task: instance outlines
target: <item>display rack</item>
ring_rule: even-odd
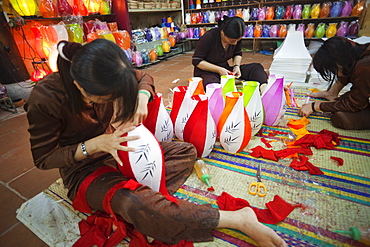
[[[330,1],[326,0],[317,0],[313,1],[303,0],[289,0],[273,1],[257,0],[251,1],[245,0],[237,1],[222,1],[217,3],[215,2],[211,4],[201,5],[202,8],[195,9],[191,9],[189,5],[189,0],[184,0],[184,13],[195,13],[207,11],[227,11],[230,9],[243,9],[248,8],[252,11],[252,8],[259,8],[271,6],[283,6],[301,4],[302,5],[329,2],[334,2],[334,0]],[[259,25],[268,24],[270,25],[275,24],[298,24],[302,23],[305,24],[314,23],[316,28],[318,23],[323,23],[327,24],[335,22],[339,23],[342,21],[350,22],[358,20],[360,24],[363,15],[358,16],[338,17],[317,18],[297,19],[284,19],[262,20],[253,20],[245,21],[245,25],[254,24],[261,24]],[[279,37],[252,37],[250,38],[243,38],[243,47],[248,41],[252,43],[252,50],[255,52],[261,50],[261,43],[265,41],[270,41],[271,45],[277,41],[286,39]],[[188,27],[212,27],[218,24],[216,23],[194,23],[185,25]],[[316,40],[320,40],[321,38],[314,37],[310,38],[305,38],[305,41]],[[199,39],[190,39],[195,43]]]

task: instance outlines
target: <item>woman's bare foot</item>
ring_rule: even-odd
[[[259,246],[264,247],[287,247],[286,243],[275,231],[268,227],[258,222],[257,217],[253,210],[253,209],[246,207],[236,211],[220,211],[220,220],[218,228],[222,228],[224,227],[236,229],[241,231],[256,241]]]
[[[320,92],[310,93],[307,95],[314,98],[321,98],[329,100],[329,101],[333,100],[339,96],[329,91],[318,91]]]
[[[258,222],[257,217],[252,208],[247,207],[239,210],[242,219],[244,219],[240,230],[256,241],[258,245],[262,247],[266,246],[270,246],[287,247],[287,245],[283,239],[279,236],[278,236],[276,232],[270,228]]]

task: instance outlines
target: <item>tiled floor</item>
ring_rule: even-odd
[[[40,247],[48,246],[16,219],[16,210],[26,201],[39,193],[55,181],[59,176],[58,169],[43,171],[34,167],[30,150],[29,135],[27,131],[28,125],[25,113],[23,109],[19,109],[19,113],[15,114],[0,110],[0,217],[1,221],[0,228],[0,246],[5,247],[21,247],[25,246]],[[191,64],[191,60],[192,52],[175,56],[159,63],[143,69],[154,77],[156,85],[156,91],[162,93],[165,105],[169,105],[171,101],[171,89],[180,85],[187,85],[187,80],[192,77],[193,66]],[[260,54],[243,53],[243,63],[259,62],[267,69],[269,68],[273,57]],[[172,83],[175,79],[181,79],[176,83]]]

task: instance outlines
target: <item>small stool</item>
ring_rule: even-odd
[[[7,97],[2,97],[4,98],[0,98],[0,107],[1,109],[15,113],[17,113],[17,110],[12,101],[11,98]]]

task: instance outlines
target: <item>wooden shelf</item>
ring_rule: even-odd
[[[169,12],[180,11],[183,9],[179,8],[167,8],[165,9],[129,9],[129,13],[135,13],[152,12]]]
[[[61,21],[65,18],[70,18],[68,17],[62,17],[46,18],[35,16],[31,16],[33,17],[23,17],[25,21],[35,21],[33,20],[40,21]],[[95,15],[83,16],[83,20],[85,21],[97,19],[97,18],[102,20],[107,19],[114,18],[115,16],[115,14],[110,14],[106,15]],[[72,16],[76,18],[78,17],[74,16]]]

